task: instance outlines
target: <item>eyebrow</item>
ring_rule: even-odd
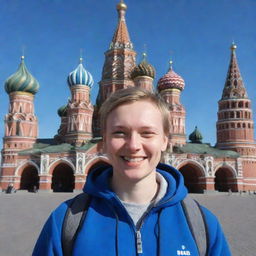
[[[117,129],[131,129],[127,126],[117,125],[116,126],[112,126],[112,128]],[[139,129],[157,129],[157,127],[153,126],[143,126],[139,127]]]

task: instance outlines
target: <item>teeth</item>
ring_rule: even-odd
[[[138,162],[144,160],[144,158],[143,157],[131,158],[127,157],[123,157],[124,159],[125,160],[131,162]]]

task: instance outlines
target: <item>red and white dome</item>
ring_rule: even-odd
[[[176,73],[173,70],[171,66],[169,70],[162,78],[159,79],[157,89],[158,87],[158,91],[160,91],[168,89],[178,89],[182,91],[184,89],[185,85],[184,79]]]

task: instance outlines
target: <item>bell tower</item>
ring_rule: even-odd
[[[251,102],[247,94],[238,65],[236,54],[236,46],[233,42],[231,46],[231,56],[225,84],[221,98],[218,103],[218,120],[216,125],[217,131],[217,142],[216,147],[223,149],[233,150],[239,153],[241,157],[242,167],[242,171],[238,175],[240,182],[241,189],[246,190],[255,190],[256,186],[256,146],[254,138],[254,124],[253,120]]]
[[[255,155],[256,153],[255,149],[254,132],[254,125],[252,113],[251,102],[247,94],[239,68],[236,55],[236,50],[237,46],[233,43],[231,46],[231,56],[225,84],[223,90],[222,97],[218,103],[218,110],[217,133],[217,147],[221,149],[229,149],[234,150],[243,155]]]

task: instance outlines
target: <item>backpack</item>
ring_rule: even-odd
[[[62,238],[61,236],[62,244],[63,256],[71,256],[74,242],[81,228],[91,201],[91,197],[85,193],[81,193],[74,198],[68,208],[65,215],[62,228]],[[181,201],[181,202],[187,221],[193,237],[197,245],[198,251],[200,256],[207,256],[208,237],[208,233],[207,226],[205,220],[204,215],[199,204],[193,199],[188,195]]]

